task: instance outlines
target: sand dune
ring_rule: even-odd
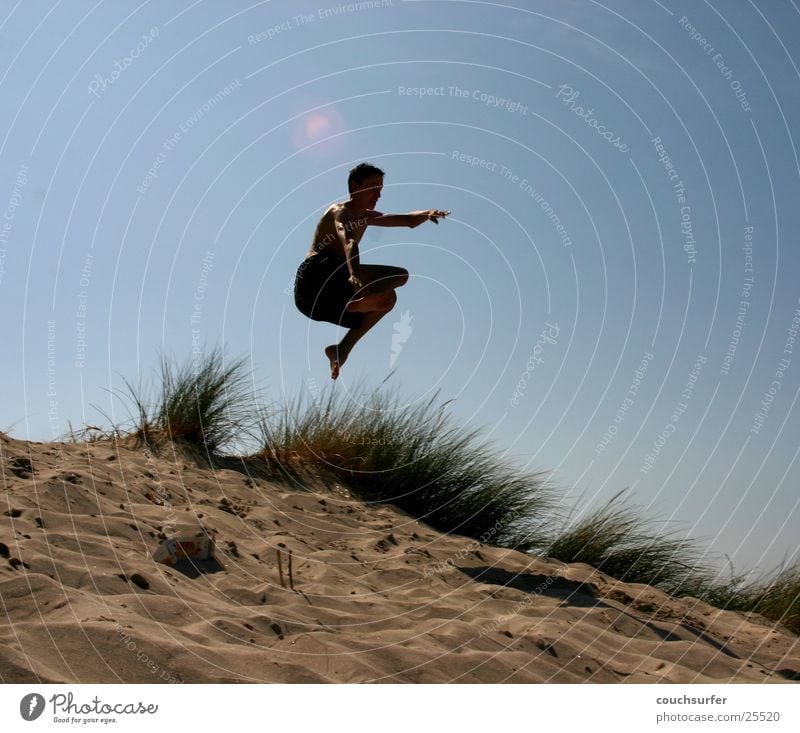
[[[333,481],[307,479],[305,490],[255,476],[235,467],[213,470],[166,445],[156,457],[124,441],[83,444],[27,443],[0,434],[3,482],[0,506],[0,679],[4,682],[576,682],[784,682],[800,679],[800,647],[796,637],[756,615],[721,611],[690,598],[674,599],[648,586],[620,582],[585,565],[567,565],[438,533],[390,506],[366,506]],[[216,531],[217,559],[171,567],[155,563],[149,556],[165,524]],[[288,587],[288,554],[291,549],[293,591]],[[286,586],[280,585],[278,552]]]

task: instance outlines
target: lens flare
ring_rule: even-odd
[[[342,148],[344,136],[337,135],[348,128],[341,114],[334,108],[325,108],[327,109],[312,112],[302,116],[295,120],[290,133],[292,144],[295,150],[303,150],[305,154],[317,157],[328,157],[337,153]]]

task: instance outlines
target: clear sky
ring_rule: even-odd
[[[73,425],[125,419],[123,405],[110,397],[124,382],[152,378],[160,349],[184,361],[203,344],[224,344],[226,357],[246,356],[263,395],[276,400],[331,387],[322,348],[338,339],[336,327],[307,320],[294,308],[290,285],[323,209],[346,196],[347,171],[364,159],[387,171],[380,210],[450,209],[451,219],[410,229],[370,229],[361,244],[362,261],[401,265],[412,273],[393,310],[354,350],[334,389],[390,382],[413,404],[439,390],[463,425],[485,425],[500,451],[531,470],[548,470],[581,507],[594,506],[628,486],[631,500],[732,558],[738,567],[766,570],[796,553],[800,534],[800,408],[798,205],[800,166],[794,132],[800,128],[800,9],[795,2],[658,0],[484,2],[476,0],[272,0],[183,0],[124,2],[4,0],[0,5],[0,301],[5,318],[0,427],[18,437],[49,441]]]

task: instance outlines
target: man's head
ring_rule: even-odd
[[[368,163],[360,163],[349,172],[348,187],[352,199],[363,205],[363,209],[373,209],[380,197],[383,184],[384,171]]]

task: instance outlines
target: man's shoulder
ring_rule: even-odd
[[[348,208],[346,204],[348,202],[341,201],[339,202],[335,202],[329,205],[325,212],[326,214],[331,213],[347,212]]]
[[[344,202],[338,202],[330,205],[322,214],[319,220],[319,224],[332,224],[336,221],[348,217],[348,213],[346,207],[344,206]]]
[[[338,219],[350,219],[350,211],[345,202],[337,202],[330,207],[329,210],[334,217]]]

